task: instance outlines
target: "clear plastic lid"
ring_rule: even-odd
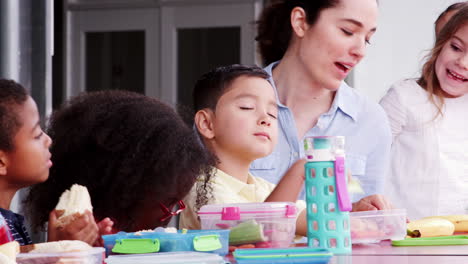
[[[191,252],[170,252],[168,253],[145,254],[131,255],[112,255],[107,258],[106,261],[107,264],[131,264],[135,263],[144,264],[151,264],[155,263],[164,264],[188,263],[195,264],[223,264],[225,263],[222,257],[216,254],[207,253]]]
[[[198,213],[200,217],[211,215],[221,215],[222,220],[238,220],[242,214],[242,216],[257,216],[261,215],[268,216],[274,216],[291,218],[296,216],[297,209],[294,203],[290,202],[265,202],[261,203],[244,203],[222,204],[216,204],[206,205],[201,208]]]
[[[334,161],[336,156],[344,156],[345,150],[345,140],[344,136],[320,136],[316,137],[306,137],[304,140],[304,148],[307,161]]]
[[[18,263],[29,263],[40,264],[63,263],[58,261],[75,260],[75,262],[72,263],[76,263],[102,264],[103,257],[105,249],[101,247],[92,247],[94,248],[84,251],[69,252],[55,253],[24,253],[18,254],[16,258]]]

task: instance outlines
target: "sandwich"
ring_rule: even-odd
[[[93,206],[92,208],[91,199],[89,193],[86,187],[74,183],[70,189],[65,191],[60,197],[59,201],[55,208],[59,216],[58,221],[58,226],[65,226],[69,223],[73,221],[75,217],[79,216],[85,213],[86,210],[92,212]]]

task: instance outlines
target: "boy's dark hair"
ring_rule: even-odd
[[[226,66],[216,68],[204,74],[196,83],[193,92],[193,104],[195,113],[200,110],[208,108],[208,109],[215,110],[218,100],[228,89],[235,79],[242,76],[257,77],[265,79],[269,79],[269,75],[262,69],[257,66],[251,66],[236,64],[232,65]]]
[[[71,100],[67,106],[63,107],[52,115],[48,132],[53,139],[51,150],[54,165],[51,169],[49,178],[46,182],[33,186],[26,200],[27,215],[31,216],[31,222],[35,230],[41,228],[48,219],[49,212],[54,209],[61,194],[73,184],[77,183],[87,187],[91,196],[95,216],[98,221],[108,216],[115,221],[115,227],[120,230],[133,231],[138,217],[142,217],[142,206],[150,204],[156,210],[160,210],[159,203],[169,206],[184,198],[188,193],[200,175],[204,175],[205,185],[210,179],[211,169],[214,164],[212,156],[201,145],[192,129],[185,124],[172,108],[156,99],[134,93],[114,90],[83,94]],[[199,203],[205,203],[207,191],[199,195]]]
[[[17,115],[18,107],[22,105],[28,98],[28,92],[24,87],[12,80],[0,79],[0,150],[9,151],[14,149],[13,139],[22,124]]]

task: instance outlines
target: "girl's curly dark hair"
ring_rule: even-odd
[[[203,175],[204,187],[209,180],[214,160],[210,153],[203,148],[192,129],[187,126],[172,108],[156,99],[134,93],[121,91],[103,91],[80,95],[52,115],[48,132],[54,141],[51,148],[53,165],[48,181],[32,187],[25,201],[26,215],[30,216],[32,227],[36,230],[41,229],[48,220],[48,214],[55,206],[61,193],[75,183],[86,186],[90,193],[94,209],[94,215],[98,221],[108,216],[115,221],[114,225],[118,230],[134,231],[140,217],[145,215],[143,209],[148,209],[148,205],[153,206],[153,210],[160,210],[159,204],[172,205],[186,196],[200,175]],[[207,197],[199,197],[198,203],[206,203]],[[200,189],[205,195],[208,191]]]

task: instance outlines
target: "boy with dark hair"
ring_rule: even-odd
[[[193,95],[196,114],[194,120],[197,130],[205,145],[218,159],[213,178],[211,182],[212,196],[208,203],[215,204],[272,201],[295,202],[304,182],[304,161],[300,160],[287,172],[277,186],[249,173],[249,168],[252,161],[270,154],[276,145],[278,135],[277,108],[274,90],[267,80],[268,74],[257,66],[232,65],[225,67],[220,67],[206,74],[196,83]],[[180,225],[183,228],[197,229],[201,226],[196,216],[195,199],[194,187],[191,193],[185,200],[188,205],[186,210],[181,214]],[[305,211],[301,210],[297,222],[296,234],[306,235],[306,222]],[[305,201],[297,201],[300,210],[305,208]]]

